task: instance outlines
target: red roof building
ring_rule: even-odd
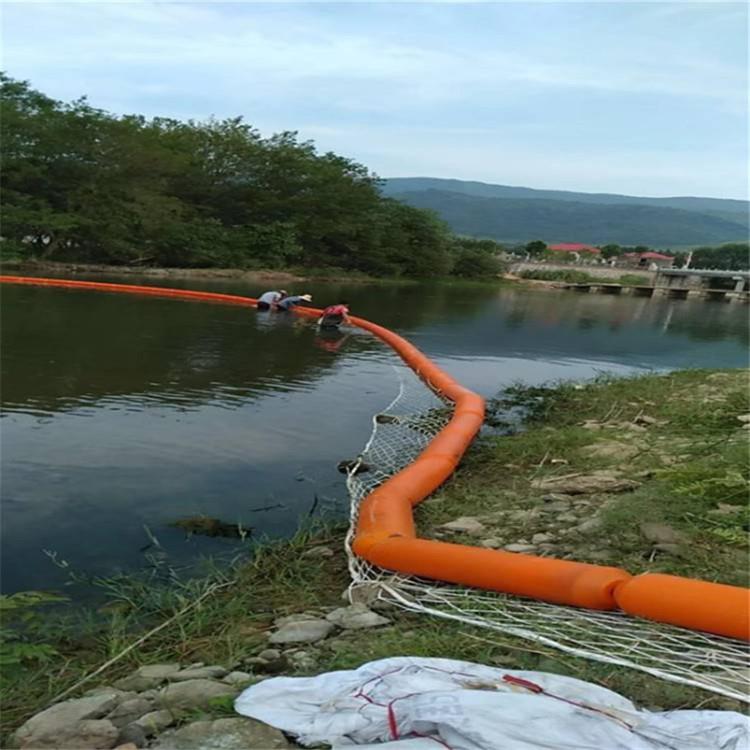
[[[602,252],[598,248],[580,243],[560,243],[553,245],[549,245],[548,250],[555,252],[565,252],[588,253],[598,255]]]
[[[638,253],[627,253],[622,256],[623,262],[627,264],[641,267],[654,266],[662,268],[667,268],[671,267],[674,261],[673,256],[667,255],[652,251]]]

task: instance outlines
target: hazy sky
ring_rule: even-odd
[[[114,112],[196,118],[242,115],[265,135],[281,130],[296,130],[324,150],[334,150],[364,163],[380,175],[452,177],[523,186],[652,195],[748,196],[747,4],[717,2],[615,2],[435,3],[69,2],[3,2],[3,69],[55,98],[72,99],[86,93],[94,105]]]

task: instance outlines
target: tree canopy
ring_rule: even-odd
[[[283,132],[265,138],[240,117],[199,122],[128,115],[119,117],[94,107],[84,98],[70,103],[55,101],[24,82],[0,76],[3,210],[2,255],[65,261],[185,267],[222,266],[257,268],[332,267],[377,275],[434,276],[449,274],[458,263],[458,273],[486,272],[495,267],[485,262],[488,251],[477,247],[473,263],[436,215],[382,196],[379,178],[359,163],[331,152],[319,153],[312,142],[299,140],[296,132]]]
[[[692,253],[690,267],[700,269],[741,270],[750,270],[750,243],[730,243],[715,247],[704,247],[696,248]]]

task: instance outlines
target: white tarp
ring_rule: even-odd
[[[629,700],[609,690],[572,678],[547,673],[499,669],[448,659],[398,657],[371,662],[355,670],[333,672],[307,678],[278,677],[266,680],[246,689],[234,702],[237,712],[269,724],[295,736],[300,744],[329,743],[335,748],[363,747],[377,750],[541,750],[749,750],[750,720],[738,712],[691,710],[660,712],[639,711]]]

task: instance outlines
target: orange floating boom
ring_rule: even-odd
[[[417,538],[412,509],[451,475],[485,419],[483,398],[460,385],[409,342],[388,329],[355,316],[351,322],[389,344],[429,387],[455,403],[454,416],[415,461],[381,485],[362,501],[353,548],[359,556],[381,567],[404,573],[538,599],[559,604],[606,610],[619,608],[628,613],[661,622],[738,639],[750,639],[750,591],[742,588],[660,574],[646,574],[634,577],[621,569],[459,545]],[[0,276],[0,282],[129,293],[254,307],[255,299],[233,295],[155,287],[27,277]],[[294,311],[303,316],[318,316],[321,310],[299,307]]]

